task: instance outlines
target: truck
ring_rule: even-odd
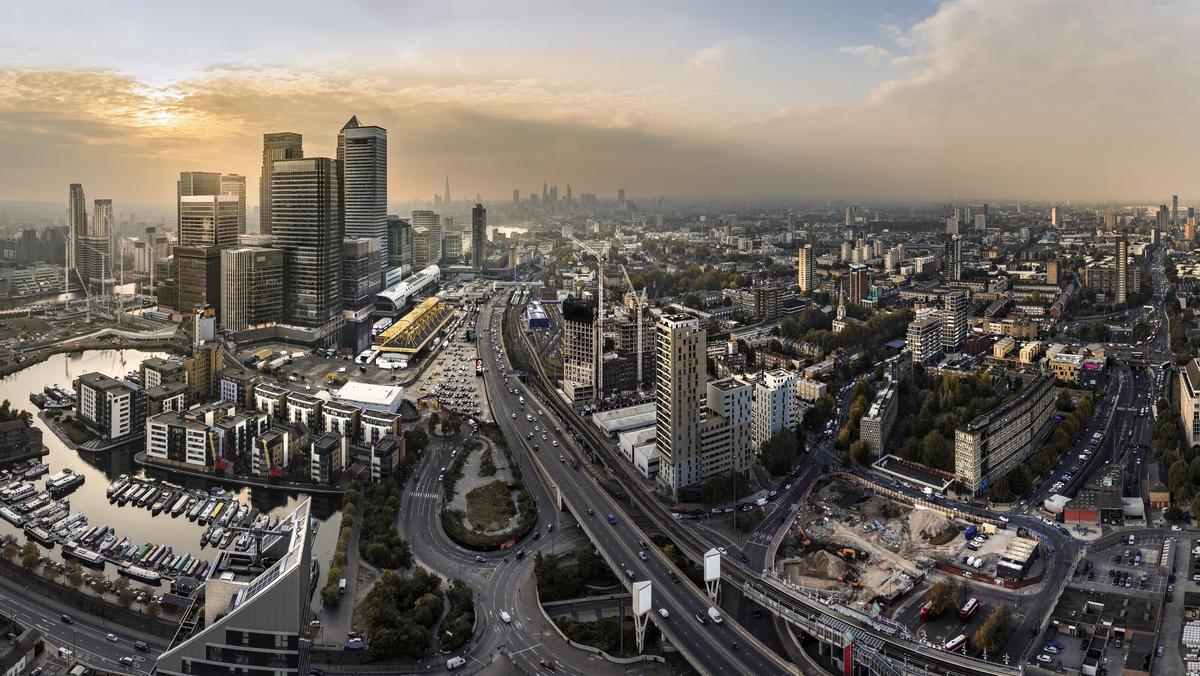
[[[716,608],[710,606],[708,609],[708,616],[715,624],[719,624],[723,623],[723,618],[719,612]]]
[[[338,591],[339,595],[344,594],[347,586],[347,582],[345,578],[340,578],[338,584]]]
[[[964,539],[968,541],[973,540],[978,533],[978,526],[971,524],[966,530],[964,534]]]

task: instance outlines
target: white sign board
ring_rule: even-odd
[[[714,548],[707,551],[704,556],[704,577],[706,582],[716,581],[720,579],[720,572],[721,556],[718,550]]]
[[[634,614],[640,616],[652,611],[652,583],[648,580],[635,582],[633,586],[632,598]]]

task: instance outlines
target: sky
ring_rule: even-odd
[[[612,199],[621,186],[632,196],[950,200],[968,198],[1162,200],[1172,193],[1200,198],[1197,121],[1200,96],[1200,4],[1191,0],[861,0],[588,2],[527,0],[209,1],[203,7],[158,1],[49,1],[9,5],[0,37],[0,201],[65,201],[69,182],[82,182],[88,195],[132,203],[172,203],[177,172],[190,169],[246,174],[255,206],[263,132],[300,131],[307,156],[332,156],[338,130],[351,115],[389,131],[389,200],[432,199],[448,173],[454,195],[506,201],[514,188],[540,192],[543,181]]]

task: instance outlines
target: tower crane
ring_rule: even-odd
[[[582,249],[597,258],[598,303],[596,323],[601,330],[593,332],[593,339],[594,347],[593,351],[595,374],[595,386],[594,399],[599,400],[603,391],[603,335],[604,299],[604,269],[607,263],[607,255],[597,252],[571,234],[569,239]]]

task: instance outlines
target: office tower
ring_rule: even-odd
[[[179,220],[179,246],[190,246],[228,248],[238,243],[238,227],[241,216],[240,209],[240,200],[235,195],[217,195],[180,196],[178,204]]]
[[[850,298],[850,302],[856,304],[860,304],[869,297],[870,291],[870,281],[869,272],[863,268],[853,269],[849,272]]]
[[[448,174],[445,177],[445,188],[444,192],[443,203],[448,207],[452,204],[452,200],[451,195]]]
[[[1117,213],[1110,211],[1104,214],[1104,226],[1106,231],[1111,231],[1115,230],[1117,223]]]
[[[478,272],[483,270],[486,253],[486,242],[487,210],[478,202],[473,208],[472,213],[471,248],[472,267]]]
[[[182,231],[181,223],[182,219],[180,201],[184,196],[215,196],[221,194],[222,181],[220,173],[214,172],[186,171],[180,173],[180,177],[177,183],[177,217],[176,224],[179,229],[178,233]]]
[[[843,241],[840,248],[839,256],[840,262],[846,262],[851,260],[852,256],[852,243],[848,241]]]
[[[512,189],[512,204],[517,205],[520,201],[520,189]]]
[[[565,203],[569,204],[573,201],[572,188],[569,182],[566,186],[565,199]]]
[[[1160,241],[1161,233],[1168,229],[1168,215],[1167,206],[1164,204],[1159,207],[1157,214],[1156,222],[1152,234],[1152,244],[1157,245]]]
[[[906,335],[906,342],[914,364],[922,365],[927,363],[937,356],[941,349],[941,325],[937,313],[931,313],[925,316],[915,319],[908,325]]]
[[[1179,200],[1178,195],[1172,195],[1172,200],[1170,220],[1171,226],[1173,227],[1178,225],[1178,220]]]
[[[383,290],[382,278],[380,274],[381,242],[374,238],[358,238],[346,237],[343,246],[342,281],[342,306],[345,322],[342,332],[342,346],[360,352],[370,346],[372,322],[371,313],[374,308],[375,296]]]
[[[220,251],[220,271],[221,323],[227,331],[240,331],[268,327],[278,324],[282,316],[283,252],[278,249],[249,246],[238,246]]]
[[[974,226],[976,230],[982,230],[986,229],[986,213],[979,213],[974,216]]]
[[[462,262],[463,250],[463,235],[461,231],[455,230],[444,230],[442,240],[443,262],[452,265],[457,265]]]
[[[952,216],[947,218],[946,225],[946,233],[951,236],[959,234],[959,222],[957,216]]]
[[[337,154],[340,196],[339,207],[345,236],[354,238],[369,237],[380,241],[380,273],[387,258],[387,130],[377,126],[361,126],[355,115],[339,131],[337,142]]]
[[[268,673],[309,674],[310,595],[313,587],[311,559],[313,534],[309,498],[303,498],[291,513],[283,517],[271,535],[265,535],[245,553],[226,550],[217,555],[212,573],[203,580],[204,601],[193,605],[182,623],[195,629],[183,633],[157,660],[152,671],[162,676],[208,673],[228,673],[259,674]],[[269,432],[258,440],[253,451],[256,464],[279,467],[287,465],[288,450],[277,432]]]
[[[944,243],[943,256],[943,267],[947,280],[957,281],[961,280],[962,259],[961,249],[962,241],[958,236],[953,235]]]
[[[411,222],[414,233],[419,232],[426,232],[427,236],[424,253],[425,257],[421,260],[415,260],[414,269],[423,269],[428,266],[438,264],[442,257],[442,234],[441,219],[435,212],[427,210],[417,210],[412,212]]]
[[[799,291],[807,293],[815,289],[816,282],[814,252],[811,245],[806,245],[798,250],[798,281]]]
[[[236,196],[239,201],[237,234],[241,235],[246,234],[246,216],[247,206],[246,202],[247,196],[246,177],[238,174],[223,174],[220,178],[220,195]]]
[[[299,133],[285,132],[263,134],[263,159],[260,180],[259,234],[272,234],[271,202],[271,195],[273,171],[273,162],[279,160],[303,158],[302,137]]]
[[[625,188],[619,188],[618,193],[618,202],[619,208],[623,210],[627,207],[626,196],[626,192]]]
[[[1194,206],[1188,206],[1186,212],[1188,218],[1194,218],[1196,215],[1196,211]]]
[[[1058,228],[1060,224],[1059,221],[1059,210],[1058,206],[1052,206],[1050,209],[1050,219],[1052,228]]]
[[[87,212],[85,195],[81,184],[74,183],[69,185],[68,219],[66,260],[65,265],[69,274],[70,269],[77,267],[76,255],[78,239],[87,234]]]
[[[339,219],[337,173],[336,161],[326,158],[275,160],[272,166],[271,187],[271,228],[274,246],[284,251],[284,300],[283,323],[301,328],[312,342],[331,345],[341,324],[341,301],[343,233]]]
[[[956,290],[946,294],[943,300],[944,304],[941,316],[942,340],[942,347],[945,352],[950,353],[958,352],[965,341],[967,333],[967,318],[970,305],[968,292],[964,290]]]
[[[105,247],[108,257],[108,276],[115,277],[120,262],[120,252],[117,245],[113,207],[111,199],[95,199],[93,207],[93,216],[88,229],[89,234],[97,238],[104,238],[108,241]]]
[[[1128,239],[1126,233],[1121,233],[1116,240],[1116,248],[1115,252],[1117,276],[1116,291],[1114,301],[1118,303],[1126,303],[1128,296]]]
[[[1196,226],[1196,219],[1194,215],[1187,218],[1184,228],[1184,240],[1191,242],[1195,240]]]
[[[388,267],[393,271],[399,270],[401,279],[414,270],[413,251],[413,232],[410,220],[389,214],[387,221],[388,225]]]
[[[175,308],[181,313],[186,315],[198,308],[211,307],[221,316],[221,285],[220,266],[222,249],[211,245],[179,245],[174,248],[174,275],[177,287],[177,297]]]

